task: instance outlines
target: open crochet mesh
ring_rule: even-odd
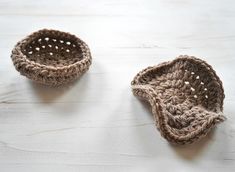
[[[38,82],[49,85],[59,85],[67,83],[73,81],[88,69],[91,63],[91,57],[89,49],[87,45],[81,40],[75,36],[68,33],[52,30],[43,29],[28,36],[28,37],[17,43],[12,52],[12,59],[14,64],[16,68],[21,74],[26,76],[31,79]]]
[[[226,118],[222,115],[224,94],[222,83],[211,66],[206,63],[206,62],[194,57],[186,56],[181,56],[170,62],[166,62],[153,67],[149,67],[137,74],[132,82],[132,88],[134,94],[149,101],[150,102],[157,126],[163,136],[169,141],[178,144],[182,144],[191,143],[206,135],[213,126],[218,123],[223,121]]]

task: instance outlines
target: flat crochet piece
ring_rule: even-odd
[[[78,38],[74,35],[68,33],[55,30],[50,30],[44,29],[33,33],[24,39],[17,43],[12,52],[11,58],[17,71],[30,79],[43,84],[54,86],[65,84],[73,81],[81,75],[88,70],[92,60],[89,48],[88,47],[85,42]]]
[[[221,80],[218,77],[212,67],[202,60],[191,56],[180,56],[173,61],[162,63],[156,66],[146,68],[137,74],[131,84],[133,93],[137,96],[146,100],[150,103],[153,115],[156,122],[156,125],[162,136],[170,142],[177,144],[185,144],[192,143],[206,135],[216,124],[226,120],[222,113],[223,108],[224,92]]]

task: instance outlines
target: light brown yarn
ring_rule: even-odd
[[[43,84],[55,86],[68,83],[75,80],[82,74],[88,70],[92,60],[89,48],[83,41],[75,36],[68,33],[55,30],[50,30],[44,29],[33,33],[21,41],[17,43],[12,52],[11,58],[17,71],[18,71],[23,75],[35,81]]]
[[[222,83],[211,66],[201,59],[184,55],[186,56],[181,56],[170,62],[166,62],[153,67],[149,67],[138,73],[135,77],[131,84],[133,93],[137,96],[146,100],[151,104],[153,114],[156,121],[156,125],[162,136],[172,143],[179,144],[185,144],[192,143],[207,134],[213,126],[225,120],[225,118],[222,114],[223,107],[224,93]]]

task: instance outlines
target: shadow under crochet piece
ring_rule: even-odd
[[[17,71],[18,71],[23,75],[36,82],[47,85],[56,86],[69,83],[73,81],[79,77],[88,70],[92,60],[91,55],[89,48],[86,43],[74,35],[68,33],[55,30],[50,30],[44,29],[33,33],[24,39],[17,43],[12,52],[11,58]]]
[[[133,93],[137,96],[149,102],[152,108],[152,112],[156,122],[156,125],[162,136],[172,143],[177,144],[188,144],[192,143],[206,135],[215,125],[227,119],[222,115],[223,108],[224,92],[221,80],[218,77],[212,67],[203,60],[190,56],[179,56],[179,57],[172,61],[162,63],[156,66],[146,68],[137,74],[131,84]]]

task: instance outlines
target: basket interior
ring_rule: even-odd
[[[183,62],[179,61],[174,64],[169,66],[163,66],[162,68],[158,68],[150,71],[146,73],[139,78],[139,83],[144,85],[148,85],[153,88],[159,97],[163,102],[166,106],[168,104],[172,106],[172,108],[176,108],[180,106],[188,107],[189,110],[193,106],[202,106],[208,110],[216,112],[216,108],[218,107],[214,105],[222,102],[217,102],[217,98],[221,92],[221,89],[218,84],[214,81],[212,76],[208,72],[209,69],[204,67],[197,64],[194,64],[190,62]]]
[[[184,144],[187,141],[191,142],[206,133],[215,124],[224,120],[225,119],[217,114],[222,111],[223,99],[224,98],[223,89],[219,80],[211,67],[200,60],[180,58],[170,63],[163,63],[158,66],[148,68],[136,76],[136,79],[131,83],[134,85],[136,84],[145,87],[136,87],[135,94],[146,99],[151,102],[151,97],[148,96],[148,89],[145,88],[151,88],[154,92],[153,96],[159,100],[160,100],[158,105],[152,104],[154,114],[157,118],[157,125],[160,129],[165,123],[167,126],[161,128],[165,134],[172,138],[183,139],[178,141]],[[164,116],[164,119],[159,117]],[[163,121],[159,122],[161,118]]]
[[[81,60],[83,56],[82,55],[82,51],[80,45],[74,39],[70,39],[57,36],[49,35],[41,35],[34,38],[26,44],[23,48],[23,52],[29,60],[33,61],[37,63],[49,66],[60,67],[67,66],[75,63]]]

